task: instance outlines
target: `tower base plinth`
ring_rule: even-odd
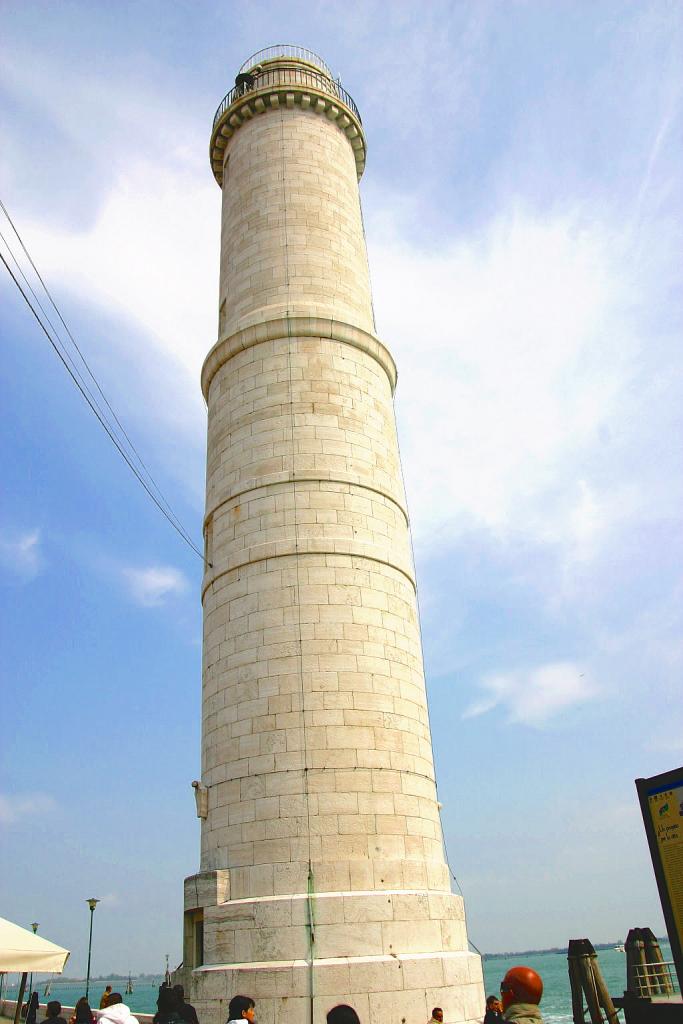
[[[185,966],[177,975],[204,1024],[225,1024],[230,999],[238,993],[255,999],[259,1024],[304,1024],[324,1020],[327,1012],[338,1003],[348,1003],[356,1009],[362,1021],[374,1024],[420,1024],[428,1019],[435,1004],[443,1007],[446,1024],[463,1024],[480,1019],[482,973],[480,957],[468,951],[462,898],[445,891],[383,890],[288,894],[216,901],[216,894],[230,895],[230,871],[218,870],[191,876],[185,883]]]
[[[248,994],[256,1001],[259,1024],[310,1024],[311,1020],[323,1022],[328,1011],[342,1002],[354,1006],[363,1024],[420,1024],[429,1019],[433,1006],[443,1006],[445,1024],[480,1024],[482,974],[480,956],[467,952],[345,957],[314,960],[312,972],[310,961],[296,960],[276,962],[205,966],[193,972],[190,990],[202,1024],[226,1024],[229,1000],[236,994]],[[311,975],[315,994],[310,995]]]

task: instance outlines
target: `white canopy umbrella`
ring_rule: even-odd
[[[14,1021],[18,1021],[26,985],[26,976],[30,972],[61,973],[69,956],[69,951],[5,919],[0,918],[0,973],[19,972],[22,976]]]
[[[69,951],[7,920],[0,918],[0,972],[34,972],[61,973],[69,956]]]

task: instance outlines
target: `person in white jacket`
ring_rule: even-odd
[[[103,1021],[103,1024],[138,1024],[137,1018],[131,1014],[129,1007],[123,1003],[121,994],[115,992],[110,994],[107,1005],[99,1014],[98,1023]]]

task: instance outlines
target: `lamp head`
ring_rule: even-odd
[[[39,922],[32,922],[31,926],[34,934],[36,933],[39,926]]]
[[[99,899],[91,898],[86,901],[88,904],[91,911],[92,912],[94,912],[96,906],[100,901]]]

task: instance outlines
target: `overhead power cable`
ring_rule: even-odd
[[[109,419],[86,382],[51,321],[21,267],[4,235],[0,235],[18,271],[32,295],[50,329],[46,326],[31,300],[0,251],[0,258],[12,280],[82,396],[117,450],[155,505],[188,546],[206,563],[205,557],[200,549],[196,546],[159,488],[128,435],[94,375],[59,310],[1,199],[0,206],[19,241],[23,250],[89,375],[113,419],[113,424]],[[130,451],[126,451],[126,443]]]
[[[62,315],[47,286],[40,271],[36,265],[5,205],[0,198],[0,208],[9,222],[19,244],[22,248],[54,310],[61,322],[80,358],[90,379],[95,386],[105,405],[109,410],[143,472],[152,483],[160,499],[172,516],[173,511],[163,495],[151,472],[147,468],[123,425],[100,386],[98,381],[89,366],[88,362],[79,345]],[[32,287],[29,283],[26,275],[20,266],[8,243],[0,231],[0,236],[7,247],[16,267],[31,291],[54,335],[59,337]],[[76,370],[73,360],[68,356],[72,366]],[[83,379],[77,370],[77,375],[83,384]]]
[[[0,230],[0,239],[5,244],[14,265],[31,294],[43,317],[51,329],[52,335],[58,345],[60,350],[70,365],[73,371],[83,386],[90,396],[95,401],[94,397],[78,367],[68,350],[63,344],[58,332],[46,312],[39,298],[27,277],[4,234]]]
[[[86,390],[82,385],[69,365],[65,356],[42,321],[34,306],[7,262],[1,251],[0,258],[13,281],[68,373],[84,399],[122,457],[154,503],[177,532],[199,557],[204,558],[201,552],[194,544],[179,523],[171,517],[156,496],[152,491],[108,424]]]

